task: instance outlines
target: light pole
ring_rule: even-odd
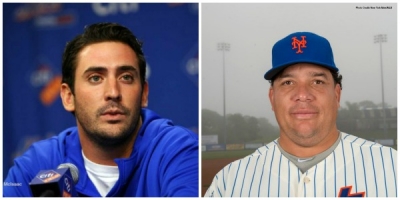
[[[223,108],[224,126],[224,144],[227,144],[226,138],[227,136],[227,131],[226,114],[226,110],[225,93],[225,58],[225,51],[229,51],[230,49],[230,45],[229,43],[221,42],[223,43],[218,43],[218,51],[222,51],[223,57]]]
[[[381,75],[381,80],[382,100],[383,118],[384,134],[385,140],[387,135],[386,117],[385,105],[384,96],[384,87],[383,72],[382,55],[382,43],[387,41],[386,36],[386,34],[380,34],[374,36],[374,43],[379,43],[380,47],[380,57]]]

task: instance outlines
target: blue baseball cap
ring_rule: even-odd
[[[264,78],[267,80],[271,80],[281,71],[287,67],[294,64],[299,63],[310,63],[322,66],[327,68],[336,72],[339,71],[334,62],[333,52],[329,42],[326,38],[320,36],[314,33],[308,32],[297,32],[289,35],[275,43],[272,50],[272,68],[264,74]]]

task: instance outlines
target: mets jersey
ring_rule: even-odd
[[[397,151],[389,147],[386,147],[346,133],[341,132],[340,141],[335,150],[323,160],[303,173],[288,159],[283,155],[277,146],[277,140],[257,149],[253,154],[231,163],[218,172],[211,185],[206,192],[205,197],[397,197],[397,181],[396,177],[397,169]]]
[[[132,153],[129,158],[119,158],[115,159],[119,170],[119,178],[106,197],[198,197],[198,135],[187,129],[179,126],[175,126],[172,121],[162,118],[152,111],[148,109],[142,109],[141,114],[143,122],[136,138]],[[90,179],[84,165],[84,161],[78,132],[76,127],[72,127],[51,138],[34,143],[23,155],[15,159],[15,165],[11,168],[5,181],[7,183],[17,183],[21,185],[17,187],[3,185],[3,197],[27,197],[32,196],[29,185],[29,183],[37,174],[40,170],[49,169],[55,169],[62,163],[71,163],[77,166],[79,170],[79,180],[75,187],[77,192],[80,197],[100,197],[100,193]]]

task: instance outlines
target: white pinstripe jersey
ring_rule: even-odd
[[[277,146],[277,140],[257,149],[254,153],[246,157],[231,163],[218,172],[204,197],[316,197],[327,197],[354,196],[377,197],[397,197],[397,184],[396,180],[397,166],[397,151],[389,147],[387,147],[341,132],[341,141],[333,152],[323,160],[303,173],[290,161],[282,154]]]

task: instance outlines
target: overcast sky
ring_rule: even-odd
[[[285,3],[281,4],[271,3],[224,3],[220,4],[208,3],[202,3],[201,36],[201,61],[202,107],[223,113],[223,81],[223,58],[222,51],[217,51],[217,44],[221,42],[230,43],[230,51],[225,53],[226,114],[240,113],[257,117],[266,117],[272,124],[277,124],[269,102],[268,96],[269,82],[263,79],[263,75],[271,66],[271,53],[274,43],[293,32],[304,31],[314,32],[328,39],[333,49],[335,62],[343,77],[343,85],[341,106],[345,106],[345,102],[359,102],[365,100],[370,100],[377,104],[382,102],[380,55],[379,44],[374,42],[374,35],[381,34],[387,34],[387,42],[382,44],[385,102],[394,107],[397,106],[397,27],[396,4],[348,3],[321,4],[311,3]],[[392,6],[392,9],[366,9],[372,6]]]

